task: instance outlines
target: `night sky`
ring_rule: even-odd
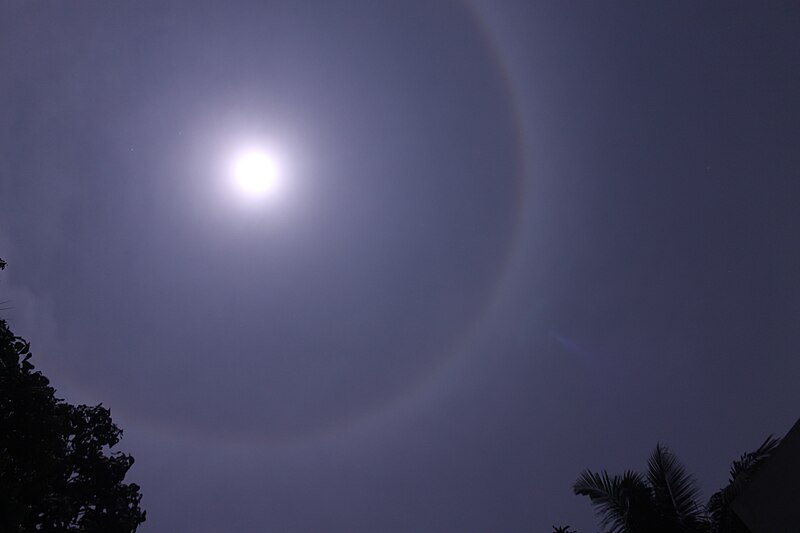
[[[106,405],[125,433],[119,448],[137,459],[126,480],[140,483],[148,516],[142,532],[546,532],[559,523],[596,532],[589,499],[574,496],[570,487],[583,469],[643,469],[656,442],[665,442],[697,477],[706,497],[726,483],[730,461],[794,424],[800,410],[800,3],[532,2],[526,0],[90,1],[3,0],[0,11],[0,256],[8,262],[0,287],[10,327],[33,342],[34,361],[68,402]],[[233,178],[236,154],[249,146],[271,151],[277,189],[263,196],[244,193]]]

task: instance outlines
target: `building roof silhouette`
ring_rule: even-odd
[[[797,481],[800,477],[800,420],[798,420],[782,440],[780,444],[757,470],[739,495],[731,504],[733,510],[752,533],[772,533],[784,531],[796,531],[800,522],[800,485]]]

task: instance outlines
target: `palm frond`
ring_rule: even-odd
[[[730,471],[730,482],[734,482],[737,478],[747,479],[751,476],[757,467],[766,459],[767,459],[774,450],[780,443],[780,438],[770,435],[755,451],[743,454],[740,459],[732,463]]]
[[[553,528],[553,532],[551,533],[578,533],[570,528],[572,527],[568,525],[566,526],[552,526]]]
[[[713,532],[734,531],[741,530],[740,521],[730,509],[731,502],[739,495],[743,488],[758,468],[771,454],[780,443],[780,439],[771,435],[754,451],[743,454],[740,459],[733,462],[730,469],[730,477],[728,485],[713,494],[705,508],[711,519]]]
[[[607,472],[597,473],[585,470],[578,479],[573,486],[574,494],[588,496],[596,510],[602,528],[610,528],[607,533],[628,533],[632,531],[631,524],[639,521],[639,510],[643,506],[649,508],[650,490],[641,474],[631,471],[627,471],[621,476],[609,476]]]
[[[674,523],[683,529],[695,529],[697,525],[703,521],[703,514],[696,501],[699,491],[696,481],[687,473],[685,469],[667,447],[659,443],[648,460],[648,468],[647,479],[651,486],[658,514],[669,521]]]

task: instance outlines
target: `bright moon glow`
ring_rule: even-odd
[[[278,170],[276,161],[270,154],[262,150],[250,150],[241,153],[235,158],[233,172],[236,184],[242,193],[249,197],[258,198],[268,196],[274,193],[278,184]]]

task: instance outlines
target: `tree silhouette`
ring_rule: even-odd
[[[110,411],[102,406],[71,405],[57,398],[47,379],[31,365],[30,344],[13,334],[4,320],[0,320],[0,532],[27,532],[31,531],[127,533],[134,532],[145,519],[145,513],[140,507],[141,496],[137,484],[123,484],[123,479],[134,461],[130,455],[109,452],[120,440],[122,432],[111,420]],[[0,260],[0,268],[6,264]]]
[[[645,475],[630,470],[621,475],[610,476],[607,472],[596,473],[589,470],[584,471],[573,486],[575,494],[588,496],[597,510],[602,528],[609,528],[607,533],[750,533],[730,508],[730,504],[739,493],[755,471],[779,444],[780,440],[771,436],[754,452],[746,453],[731,465],[731,477],[728,485],[713,495],[705,507],[697,503],[698,489],[694,480],[668,449],[661,444],[657,445],[648,462],[648,470]]]
[[[571,526],[567,525],[568,526],[552,526],[553,528],[553,532],[551,533],[578,533],[571,529]]]

